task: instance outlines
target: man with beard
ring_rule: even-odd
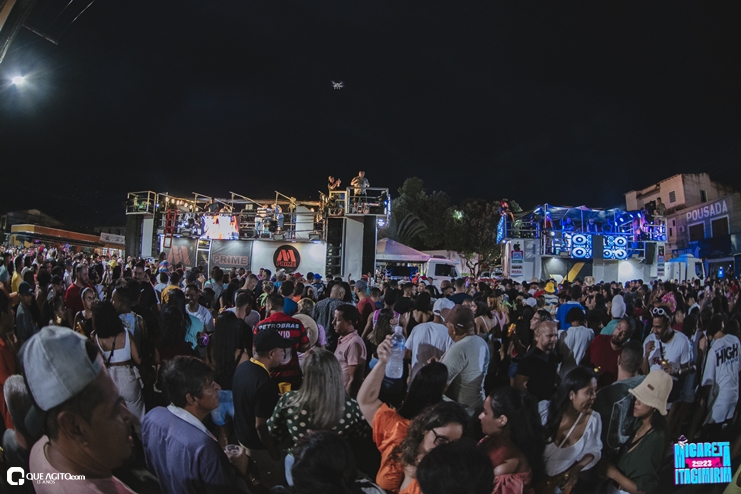
[[[607,335],[601,334],[596,336],[587,350],[581,364],[595,368],[598,375],[598,390],[613,383],[617,380],[618,372],[618,359],[622,352],[624,346],[629,339],[632,333],[631,319],[623,317],[615,327],[612,335]]]

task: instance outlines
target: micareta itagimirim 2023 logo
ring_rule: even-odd
[[[732,481],[733,474],[731,466],[730,442],[712,442],[690,443],[683,436],[673,445],[674,459],[674,469],[675,485],[726,484]]]

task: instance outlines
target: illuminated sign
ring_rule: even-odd
[[[715,216],[728,212],[728,208],[725,200],[719,201],[712,204],[701,207],[686,213],[686,217],[687,221],[697,221],[705,218],[709,218]]]
[[[727,484],[732,481],[733,475],[731,464],[730,447],[730,442],[688,443],[680,437],[680,441],[673,446],[674,452],[675,485],[714,484]]]

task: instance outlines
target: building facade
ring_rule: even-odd
[[[641,210],[646,208],[648,204],[660,198],[666,207],[667,257],[683,254],[691,254],[699,258],[705,259],[706,270],[710,276],[731,275],[739,272],[741,260],[741,194],[725,184],[712,180],[707,173],[675,175],[639,191],[631,191],[625,194],[627,210]]]

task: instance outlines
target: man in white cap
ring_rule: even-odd
[[[411,371],[408,383],[412,382],[417,372],[432,358],[440,359],[445,352],[452,346],[453,342],[448,333],[444,318],[446,313],[452,309],[455,305],[452,301],[446,298],[440,298],[434,303],[433,308],[434,319],[429,322],[416,325],[413,329],[406,342],[406,358],[411,358]]]
[[[96,347],[85,337],[67,328],[48,326],[29,339],[21,350],[20,356],[28,388],[34,405],[25,419],[26,428],[31,436],[40,438],[31,449],[29,463],[30,473],[55,475],[58,480],[50,484],[39,483],[34,485],[37,494],[54,493],[126,493],[133,492],[112,474],[112,470],[121,466],[132,454],[133,444],[131,425],[133,417],[108,374]]]

